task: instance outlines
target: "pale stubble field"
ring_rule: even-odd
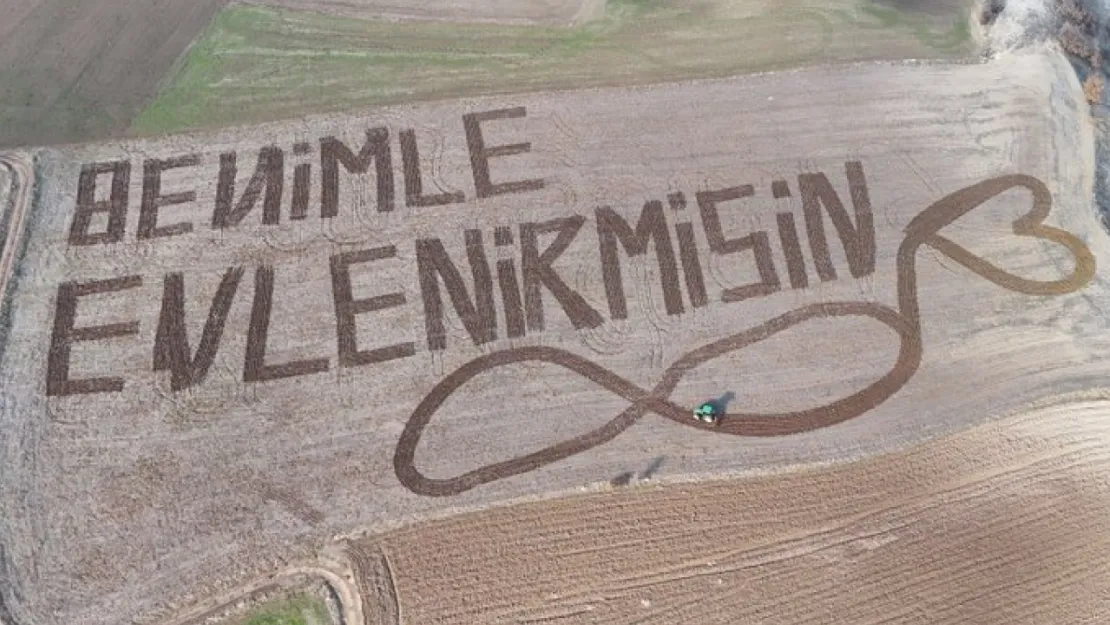
[[[4,598],[18,623],[162,621],[197,601],[312,559],[334,536],[599,484],[663,458],[659,480],[827,463],[887,452],[1098,386],[1104,372],[1099,302],[1106,248],[1089,204],[1092,148],[1079,113],[1078,87],[1061,57],[1042,53],[1005,57],[983,64],[862,65],[659,86],[470,99],[385,108],[363,115],[42,152],[26,251],[10,302],[15,312],[3,354],[3,507],[14,512],[0,525],[11,585]],[[1079,238],[1017,238],[1011,223],[1033,207],[1030,191],[1016,188],[944,230],[945,236],[1025,281],[977,275],[932,246],[915,255],[921,333],[909,344],[897,253],[911,219],[946,195],[993,177],[1033,175],[1052,197],[1048,221]],[[872,409],[833,427],[778,438],[736,436],[683,427],[655,414],[735,391],[735,413],[803,412],[866,388],[916,349],[921,364]],[[129,161],[124,235],[117,243],[69,245],[82,163]],[[814,304],[869,301],[902,311],[854,321],[830,313],[700,364],[664,391],[651,391],[674,363],[706,345]],[[823,265],[801,200],[822,172],[856,229],[866,202],[875,228],[875,269],[855,259],[831,219],[823,220],[830,264]],[[232,208],[250,185],[261,147],[281,149],[283,189],[264,225],[268,188],[259,177],[256,205],[229,229],[212,228],[223,154],[237,153]],[[414,410],[447,378],[470,361],[501,352],[551,354],[583,358],[601,370],[531,360],[479,374],[443,400],[406,458],[397,448],[412,432]],[[396,601],[437,623],[506,615],[491,603],[480,618],[413,589],[420,566],[400,553]],[[69,378],[116,377],[123,390],[46,397],[51,345],[71,344]],[[464,115],[519,109],[481,122],[492,182],[544,181],[480,199]],[[377,161],[366,158],[367,176],[346,172],[373,128],[387,129],[394,210],[381,213]],[[767,254],[714,241],[697,193],[747,185],[753,190],[719,206],[723,240],[765,232]],[[540,257],[561,231],[567,244],[554,261],[530,260],[539,299],[506,276],[505,260],[524,281],[528,240]],[[336,149],[331,136],[352,150],[337,167],[335,217],[321,191],[322,151]],[[405,133],[418,145],[422,189],[406,188]],[[724,293],[770,278],[758,261],[769,259],[779,286],[723,302]],[[635,231],[652,199],[661,202],[660,230]],[[73,331],[57,322],[66,298],[76,302],[72,328],[109,325],[111,330]],[[604,205],[631,228],[631,240],[601,225]],[[604,231],[615,233],[621,283],[605,259]],[[663,584],[649,605],[665,606],[687,588]],[[103,174],[89,200],[109,202],[111,174]],[[651,521],[617,515],[613,523],[650,533]],[[90,234],[112,229],[102,212],[89,221]],[[203,370],[179,364],[200,352],[211,356]],[[343,334],[342,307],[354,312],[355,335]],[[791,215],[800,242],[791,244],[782,214]],[[542,270],[546,266],[581,300],[578,304]],[[586,568],[585,579],[610,579],[614,572]],[[666,240],[676,260],[669,266],[656,245]],[[631,403],[649,414],[622,422]],[[617,564],[634,570],[650,564],[632,559]],[[1027,460],[998,458],[1003,470]],[[175,361],[186,384],[174,389]]]

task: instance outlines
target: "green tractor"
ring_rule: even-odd
[[[710,401],[703,403],[693,410],[693,414],[696,419],[705,423],[716,425],[721,415],[721,411],[715,402]]]

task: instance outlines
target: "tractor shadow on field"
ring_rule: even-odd
[[[637,481],[649,481],[665,462],[666,456],[658,456],[652,460],[644,470],[637,476],[634,471],[630,471],[619,474],[610,480],[610,485],[616,487],[621,487],[629,485],[634,479]]]
[[[736,393],[732,391],[728,391],[719,397],[709,400],[705,402],[712,406],[716,413],[721,416],[727,415],[728,406],[736,397]]]
[[[634,481],[646,481],[651,479],[659,470],[665,462],[666,457],[661,455],[653,459],[645,469],[637,476],[634,471],[627,471],[619,474],[608,481],[612,487],[626,487]],[[713,407],[715,413],[720,416],[727,415],[728,406],[736,397],[736,392],[729,391],[716,398],[710,399],[705,402]]]

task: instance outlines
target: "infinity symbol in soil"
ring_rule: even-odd
[[[763,437],[796,434],[834,425],[864,414],[897,393],[915,375],[923,354],[917,290],[916,252],[924,244],[1002,288],[1025,294],[1045,296],[1069,293],[1084,287],[1094,276],[1095,260],[1088,248],[1074,235],[1042,223],[1051,210],[1051,194],[1041,180],[1025,175],[1009,175],[986,180],[953,193],[931,205],[909,223],[896,258],[898,310],[876,303],[846,302],[821,303],[798,308],[762,324],[692,350],[666,369],[659,383],[652,389],[643,389],[611,371],[574,353],[552,347],[524,347],[487,354],[465,363],[437,384],[412,413],[397,444],[393,462],[398,479],[412,492],[428,496],[455,495],[490,482],[526,473],[585,451],[614,439],[649,411],[685,426],[728,435]],[[674,404],[669,397],[684,376],[706,362],[745,348],[812,319],[832,317],[866,317],[884,324],[899,338],[899,355],[890,371],[872,384],[848,396],[814,408],[780,413],[730,413],[713,426],[691,418],[688,408]],[[415,466],[415,452],[424,430],[434,414],[461,387],[479,374],[520,362],[545,362],[569,369],[630,402],[628,407],[601,427],[534,452],[479,468],[455,477],[443,479],[427,478]],[[1033,209],[1012,223],[1015,235],[1049,240],[1070,250],[1076,264],[1068,277],[1054,281],[1029,280],[1005,271],[939,234],[940,230],[991,199],[1015,187],[1024,187],[1032,193]]]

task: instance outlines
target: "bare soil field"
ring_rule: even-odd
[[[1097,623],[1110,605],[1106,589],[1110,550],[1105,518],[1110,509],[1108,401],[1071,398],[898,451],[851,463],[796,466],[784,471],[756,472],[730,479],[684,482],[680,480],[514,505],[417,524],[372,536],[339,539],[311,559],[197,604],[164,625],[201,625],[278,585],[301,589],[307,599],[319,595],[318,586],[329,583],[336,622],[381,625],[408,623],[741,623],[962,623],[1047,625]],[[273,603],[264,601],[255,613],[273,613]]]
[[[1059,625],[1099,622],[1110,608],[1110,538],[1106,520],[1110,512],[1110,402],[1075,402],[1000,421],[899,452],[854,463],[698,483],[651,486],[520,505],[423,524],[342,545],[361,590],[367,624],[603,623],[668,625],[673,623],[791,625],[904,623],[908,624]]]
[[[702,1],[256,0],[221,11],[222,1],[0,2],[0,144],[52,143],[127,131],[142,134],[293,117],[293,121],[0,156],[0,625],[258,625],[285,618],[321,625],[518,623],[1097,623],[1110,607],[1110,483],[1106,233],[1091,205],[1095,146],[1080,84],[1064,57],[1051,46],[968,63],[979,44],[962,0]],[[696,422],[690,409],[710,399],[726,413],[715,425]],[[171,66],[177,69],[144,113],[127,126]],[[867,63],[738,76],[849,60]],[[177,56],[216,14],[191,52]],[[359,108],[360,115],[300,115]]]
[[[127,129],[134,115],[156,94],[160,81],[226,0],[80,0],[0,0],[0,146],[37,145],[101,138]]]
[[[153,102],[136,119],[131,130],[136,134],[175,132],[298,117],[303,114],[360,110],[367,106],[452,98],[634,84],[724,76],[844,62],[886,59],[952,59],[973,57],[979,50],[968,8],[945,2],[938,11],[901,10],[873,0],[782,0],[778,2],[706,0],[609,0],[597,5],[597,15],[576,25],[461,23],[437,21],[400,22],[232,5],[218,15]],[[310,3],[324,12],[337,5],[325,1]],[[520,3],[519,8],[544,6],[540,3]]]
[[[347,0],[247,0],[246,4],[254,4],[294,10],[318,12],[347,17],[394,20],[437,20],[455,22],[490,22],[516,24],[550,24],[567,25],[595,17],[604,10],[605,0]]]
[[[313,557],[340,535],[538,496],[554,496],[650,473],[668,479],[808,467],[888,453],[1037,406],[1101,395],[1106,387],[1106,238],[1091,207],[1093,145],[1079,84],[1062,56],[1043,50],[978,64],[869,64],[666,85],[457,100],[383,108],[358,117],[325,117],[203,134],[36,151],[37,191],[26,218],[26,250],[10,295],[11,325],[0,354],[0,536],[5,575],[2,597],[17,625],[159,623],[204,600]],[[690,418],[691,406],[710,398],[726,400],[727,415],[714,427]],[[461,622],[446,607],[426,602],[420,609],[439,622]],[[1021,471],[1029,457],[991,459],[999,470]],[[954,515],[974,521],[974,504],[959,504]],[[636,516],[613,515],[615,525],[635,526]],[[403,565],[418,572],[419,553]]]

